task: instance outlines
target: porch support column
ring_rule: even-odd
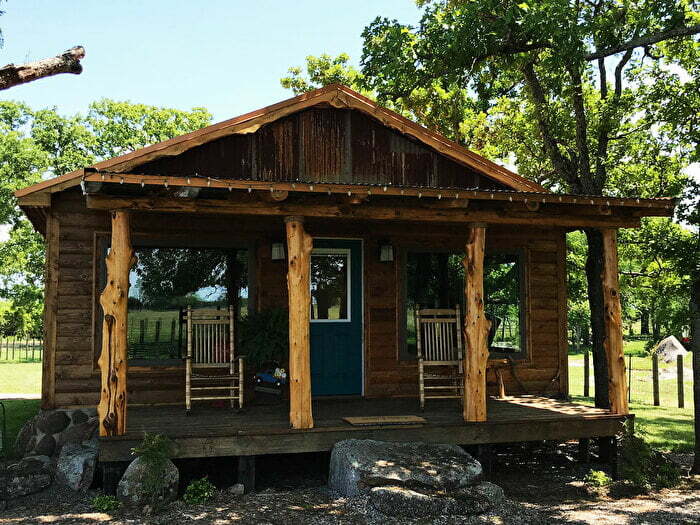
[[[129,214],[125,211],[112,211],[111,216],[112,229],[110,250],[105,260],[107,272],[107,284],[99,299],[104,315],[102,334],[102,349],[98,362],[101,373],[101,395],[98,409],[100,436],[117,436],[126,433],[127,391],[127,306],[130,270],[135,261],[130,237]]]
[[[310,258],[313,245],[312,237],[304,231],[303,217],[293,216],[285,218],[288,255],[288,271],[287,275],[289,310],[289,373],[290,395],[290,424],[293,429],[313,429],[313,420],[311,400],[310,341]]]
[[[491,323],[485,317],[483,284],[485,237],[486,228],[482,223],[470,226],[463,262],[465,273],[465,308],[464,337],[466,350],[464,360],[463,419],[469,422],[487,421],[486,397],[486,373],[488,358],[488,334]]]
[[[603,273],[601,277],[604,297],[605,321],[605,331],[604,346],[607,362],[610,409],[613,414],[629,414],[627,391],[627,386],[623,348],[623,331],[621,317],[621,307],[618,278],[617,229],[602,229],[603,251]]]

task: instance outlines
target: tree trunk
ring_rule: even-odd
[[[693,367],[693,378],[694,408],[695,414],[694,418],[695,434],[695,450],[694,461],[691,473],[696,474],[700,474],[700,276],[696,275],[691,288],[690,305],[690,311],[691,317],[690,322],[692,343],[691,344]]]
[[[648,309],[641,310],[641,315],[640,320],[641,328],[640,335],[650,335],[649,322],[649,313]]]
[[[600,231],[595,229],[585,229],[588,242],[588,252],[586,264],[586,273],[588,288],[588,296],[591,318],[592,350],[594,370],[595,400],[595,406],[599,408],[609,408],[608,381],[608,371],[606,355],[603,343],[605,335],[605,315],[604,298],[601,278],[603,271],[603,250],[602,235]]]

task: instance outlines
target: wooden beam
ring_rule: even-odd
[[[58,291],[59,277],[59,221],[53,212],[48,213],[46,223],[46,245],[44,319],[44,354],[42,360],[42,395],[41,408],[46,409],[55,409],[55,368],[57,333]]]
[[[313,245],[312,237],[305,232],[302,217],[292,216],[285,218],[288,253],[288,272],[287,276],[289,309],[289,363],[290,385],[290,424],[293,429],[309,429],[314,427],[311,402],[310,339],[310,258]]]
[[[100,436],[114,436],[123,435],[126,431],[127,401],[127,359],[128,335],[127,331],[129,275],[131,268],[135,262],[130,236],[129,213],[124,211],[113,211],[111,218],[112,225],[111,248],[105,260],[107,272],[107,284],[100,298],[104,316],[102,332],[102,349],[98,362],[101,373],[101,394],[98,410]]]
[[[452,209],[439,207],[429,208],[422,206],[398,206],[369,204],[354,206],[343,205],[329,201],[328,197],[323,197],[316,202],[292,202],[270,203],[251,200],[247,202],[226,200],[150,197],[114,197],[99,195],[89,195],[87,199],[87,207],[91,209],[118,210],[116,209],[169,213],[227,214],[244,215],[297,216],[346,219],[454,223],[488,222],[494,224],[516,224],[534,226],[547,226],[576,228],[585,227],[603,227],[607,228],[628,227],[638,227],[641,219],[634,217],[599,216],[590,215],[582,216],[563,214],[553,214],[545,211],[533,212],[520,212],[497,210],[482,210],[467,208]]]
[[[466,343],[464,383],[463,396],[463,419],[468,422],[478,422],[487,420],[486,398],[486,377],[488,357],[488,334],[491,322],[485,318],[484,304],[483,275],[485,240],[486,228],[482,225],[471,226],[468,237],[463,262],[465,273],[465,302],[466,308],[464,328],[464,339]]]
[[[625,415],[629,413],[625,367],[623,351],[623,339],[620,296],[618,277],[617,231],[613,229],[603,229],[602,233],[603,247],[603,267],[602,284],[604,297],[605,319],[605,334],[604,345],[608,368],[608,382],[610,405],[610,409],[613,414]]]

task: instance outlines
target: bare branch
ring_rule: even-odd
[[[85,49],[81,46],[76,46],[55,57],[40,60],[20,65],[8,64],[0,69],[0,90],[4,90],[14,86],[30,82],[41,78],[64,73],[79,74],[83,71],[80,61],[85,55]]]
[[[646,47],[667,40],[680,37],[693,35],[700,33],[700,23],[692,26],[684,26],[648,35],[633,38],[628,41],[612,47],[596,51],[585,56],[585,59],[589,61],[595,60],[629,50],[633,50],[639,47]]]

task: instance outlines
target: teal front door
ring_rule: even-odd
[[[311,360],[312,394],[316,396],[331,395],[362,395],[362,331],[363,324],[362,317],[362,243],[358,240],[344,240],[314,239],[314,248],[311,258]]]

